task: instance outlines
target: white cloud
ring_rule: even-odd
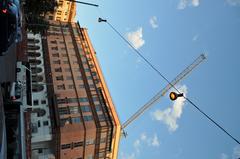
[[[151,143],[152,146],[159,147],[160,143],[159,142],[158,137],[155,133]]]
[[[151,136],[147,136],[145,133],[141,133],[140,137],[133,142],[133,145],[134,149],[130,154],[121,152],[120,154],[120,158],[123,159],[133,159],[137,158],[140,154],[140,150],[143,148],[145,148],[145,146],[158,147],[160,146],[160,142],[156,133],[155,132],[151,138]]]
[[[134,147],[137,148],[140,146],[140,140],[138,138],[134,143]]]
[[[162,111],[163,110],[157,110],[151,115],[153,115],[153,119],[156,120],[160,121],[167,125],[170,132],[175,132],[178,127],[177,120],[181,117],[183,110],[186,98],[178,98],[174,103],[172,107],[166,108],[166,109]],[[184,85],[179,88],[180,93],[181,92],[184,93],[185,97],[187,92],[187,87]]]
[[[128,41],[132,44],[135,49],[138,49],[144,45],[145,41],[143,39],[143,31],[142,27],[138,28],[136,31],[130,32],[127,33],[127,37]]]
[[[232,155],[233,159],[239,159],[240,157],[240,146],[236,146],[233,150],[233,157]]]
[[[195,7],[199,6],[200,3],[199,0],[192,0],[192,5]]]
[[[145,141],[147,138],[146,134],[144,133],[142,133],[140,137],[141,140]]]
[[[136,157],[135,153],[127,154],[121,153],[121,159],[135,159]]]
[[[186,8],[187,6],[198,7],[200,4],[200,0],[180,0],[177,8],[180,10],[182,10]]]
[[[197,34],[193,36],[192,41],[197,41],[199,37],[199,34]]]
[[[188,4],[188,0],[180,0],[180,1],[177,8],[181,10],[186,8]]]
[[[149,21],[150,24],[153,29],[154,29],[158,28],[157,17],[156,16],[152,16]]]
[[[224,153],[222,153],[220,157],[220,159],[229,159],[228,155],[227,155]]]
[[[133,145],[137,153],[140,153],[140,140],[138,138],[134,143]]]
[[[240,5],[240,0],[226,0],[226,1],[229,5],[234,6]]]
[[[151,137],[148,136],[144,133],[143,132],[140,136],[140,138],[141,142],[139,144],[143,143],[144,145],[147,144],[149,146],[158,147],[160,144],[160,142],[156,133]]]

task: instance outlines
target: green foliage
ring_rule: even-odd
[[[34,34],[39,33],[45,33],[43,32],[49,28],[49,22],[42,17],[34,15],[28,15],[28,18],[26,20],[26,29],[29,31],[33,32]]]

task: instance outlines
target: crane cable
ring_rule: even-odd
[[[171,83],[155,66],[147,59],[128,41],[113,25],[106,20],[100,18],[99,17],[98,22],[104,22],[108,24],[112,30],[120,36],[122,40],[130,46],[135,52],[139,56],[157,73],[159,75],[173,88],[179,93],[182,93],[172,84]],[[225,129],[221,126],[208,115],[202,110],[193,102],[190,99],[183,95],[183,99],[184,98],[194,107],[203,115],[210,121],[216,125],[214,126],[216,126],[225,133],[232,139],[237,143],[240,144],[240,142],[234,137]]]

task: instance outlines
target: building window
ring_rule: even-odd
[[[96,105],[96,107],[95,105],[96,111],[101,111],[101,106],[100,105]]]
[[[63,84],[61,85],[57,85],[57,89],[60,90],[65,90],[65,85]]]
[[[37,85],[33,84],[32,87],[32,91],[35,92],[39,92],[44,90],[44,86],[39,84]]]
[[[82,106],[80,107],[82,111],[83,112],[90,112],[91,111],[90,106]]]
[[[86,145],[91,145],[95,143],[94,139],[86,139]]]
[[[82,80],[82,77],[81,76],[77,76],[77,80]]]
[[[39,120],[38,123],[38,127],[41,127],[41,124]]]
[[[62,57],[67,57],[67,54],[62,54]]]
[[[61,61],[59,60],[55,60],[54,59],[53,64],[61,64]]]
[[[58,47],[56,45],[55,47],[51,47],[52,50],[58,50]]]
[[[93,159],[94,158],[93,155],[89,155],[88,154],[87,159]]]
[[[95,85],[93,84],[89,84],[90,89],[91,88],[95,88]]]
[[[74,85],[68,85],[68,89],[73,89],[74,87]]]
[[[63,144],[62,146],[61,144],[61,149],[66,149],[71,148],[71,144]]]
[[[92,76],[96,76],[97,75],[96,72],[92,72]]]
[[[97,97],[93,97],[93,101],[98,101],[99,98]]]
[[[57,53],[53,53],[52,56],[55,57],[59,57],[59,54]]]
[[[66,76],[66,80],[72,80],[72,76]]]
[[[98,114],[99,121],[105,121],[105,118],[103,114]]]
[[[106,155],[105,154],[104,152],[100,152],[98,157],[101,158],[102,158]]]
[[[74,145],[74,147],[78,147],[83,146],[83,142],[76,142],[72,145]]]
[[[78,99],[76,98],[68,98],[67,101],[69,103],[77,103],[78,101]]]
[[[96,84],[98,84],[100,82],[99,79],[94,79]]]
[[[92,68],[95,66],[93,64],[89,64],[89,67]]]
[[[90,72],[90,69],[86,68],[85,69],[84,68],[85,72]]]
[[[50,125],[49,124],[49,122],[47,121],[43,121],[43,125],[46,126]]]
[[[62,115],[69,114],[68,108],[66,107],[62,107],[60,108],[59,109],[59,114]]]
[[[63,61],[64,64],[69,64],[69,61]]]
[[[41,104],[46,104],[46,100],[41,100]]]
[[[80,122],[80,117],[72,117],[71,120],[72,118],[72,123],[80,123],[81,121]]]
[[[80,89],[85,88],[85,85],[82,84],[80,85],[79,86]]]
[[[90,80],[93,78],[91,76],[87,76],[87,79]]]
[[[60,76],[56,76],[56,80],[63,80],[63,76],[62,75]]]
[[[35,105],[39,105],[39,101],[38,100],[34,100],[33,103]]]
[[[50,41],[52,45],[53,44],[57,44],[57,41],[55,39],[54,41]]]
[[[106,138],[104,137],[100,139],[100,143],[106,143]]]
[[[38,153],[42,153],[43,151],[40,147],[38,150]]]
[[[88,102],[88,98],[86,96],[85,98],[83,97],[81,98],[79,98],[79,102]]]
[[[60,66],[59,68],[55,68],[55,72],[62,72],[62,68]]]
[[[71,106],[69,107],[70,113],[71,114],[75,114],[79,113],[78,107],[76,106]]]
[[[65,68],[65,72],[70,72],[72,70],[69,68]]]
[[[42,68],[38,67],[33,67],[31,68],[32,74],[37,74],[42,72]]]
[[[63,98],[65,99],[57,99],[57,104],[63,104],[67,103],[67,99]]]
[[[53,20],[53,16],[49,16],[49,20]]]
[[[79,72],[80,70],[79,66],[78,68],[74,68],[74,70],[75,72]]]
[[[86,115],[84,116],[83,117],[84,121],[92,121],[93,119],[94,118],[90,115]]]

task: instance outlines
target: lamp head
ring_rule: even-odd
[[[98,22],[106,22],[108,21],[99,17],[98,20]]]
[[[183,93],[180,93],[178,94],[174,92],[171,92],[169,95],[170,99],[173,101],[177,99],[179,97],[183,97]]]

